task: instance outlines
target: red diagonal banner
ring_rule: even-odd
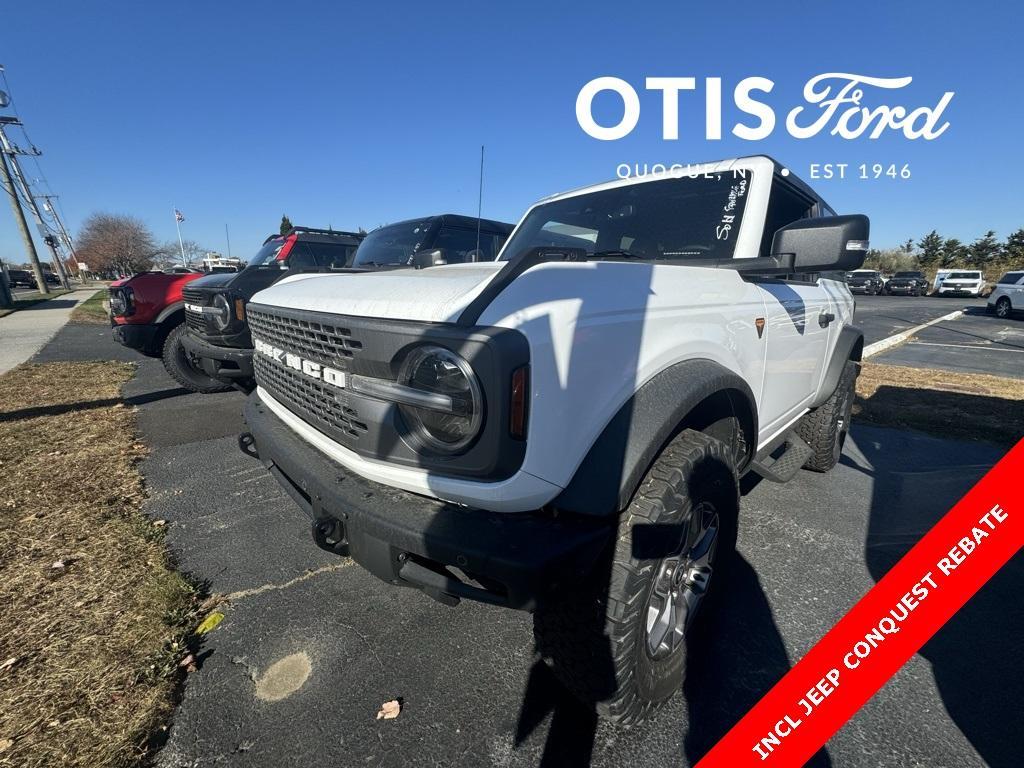
[[[745,766],[800,766],[810,759],[895,672],[1024,545],[1024,497],[1019,479],[1024,471],[1024,441],[1020,442],[991,470],[757,703],[696,766],[700,768],[741,768]]]

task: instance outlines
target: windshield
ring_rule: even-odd
[[[285,239],[282,235],[267,242],[253,258],[249,261],[249,265],[265,266],[274,262],[277,255],[280,250],[285,243]]]
[[[999,285],[1010,285],[1015,284],[1024,276],[1024,272],[1011,272],[1003,276],[999,281]]]
[[[878,277],[879,273],[876,271],[859,270],[855,270],[850,274],[852,278],[859,278]]]
[[[378,228],[367,235],[356,251],[353,266],[376,266],[407,265],[412,254],[419,249],[430,227],[432,219],[403,222]]]
[[[980,273],[976,272],[954,272],[949,275],[947,279],[958,279],[975,280],[980,279]]]
[[[534,247],[571,247],[584,249],[591,258],[631,258],[647,260],[690,259],[726,259],[732,257],[745,205],[751,174],[727,172],[694,178],[676,178],[632,184],[570,197],[537,206],[528,214],[502,252],[501,260],[514,259]]]
[[[896,278],[907,278],[922,277],[922,273],[918,272],[896,272],[894,276]]]

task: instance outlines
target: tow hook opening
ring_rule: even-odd
[[[255,440],[252,434],[248,432],[238,435],[238,448],[245,454],[254,458],[259,458],[258,452],[255,445]]]
[[[345,556],[350,554],[344,523],[334,517],[322,516],[315,520],[312,525],[312,532],[314,540],[318,547],[334,554]]]

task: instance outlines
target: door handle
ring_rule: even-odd
[[[835,320],[835,315],[832,313],[823,313],[819,315],[818,321],[820,327],[825,328],[833,321]]]

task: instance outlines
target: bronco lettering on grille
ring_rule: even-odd
[[[254,339],[254,347],[255,351],[305,375],[339,388],[345,388],[345,373],[336,369],[308,360],[258,339]]]

